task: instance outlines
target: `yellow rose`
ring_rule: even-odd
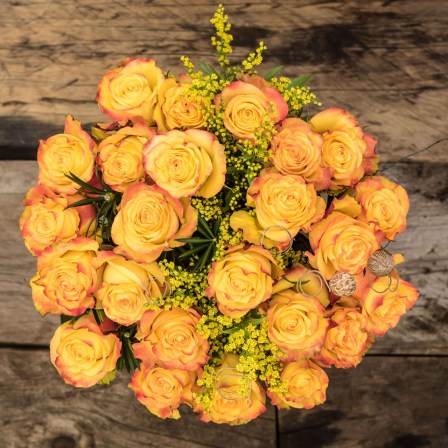
[[[159,97],[154,116],[159,131],[167,131],[175,129],[197,129],[204,128],[206,123],[206,118],[205,111],[207,107],[207,98],[197,96],[193,97],[189,92],[188,87],[185,83],[190,83],[186,76],[180,76],[180,80],[185,82],[184,85],[180,85],[172,78],[166,79],[159,90]]]
[[[409,200],[405,189],[399,185],[382,176],[375,176],[366,179],[356,185],[356,198],[362,207],[362,211],[358,217],[358,219],[364,222],[373,224],[376,231],[385,239],[394,240],[397,234],[403,232],[406,227],[406,217],[409,210]]]
[[[156,260],[164,250],[184,245],[175,239],[191,237],[197,227],[197,211],[192,207],[187,199],[180,200],[173,197],[156,185],[147,185],[143,183],[137,183],[127,188],[123,195],[119,211],[112,225],[112,239],[117,246],[114,251],[138,262],[150,262]]]
[[[132,127],[125,127],[120,129],[115,133],[105,138],[100,144],[98,150],[98,165],[102,171],[103,181],[115,191],[123,192],[129,186],[133,184],[144,180],[145,174],[143,163],[143,158],[142,149],[147,140],[156,134],[156,131],[141,123],[137,123]]]
[[[271,148],[272,155],[271,160],[274,166],[284,175],[290,174],[294,175],[301,176],[308,182],[315,183],[317,189],[321,190],[329,187],[330,178],[328,169],[324,170],[321,166],[321,158],[323,141],[323,137],[310,129],[309,124],[298,118],[287,118],[278,124],[278,132],[272,137]]]
[[[135,357],[141,360],[145,366],[151,368],[155,365],[170,369],[196,370],[208,362],[209,342],[195,330],[201,316],[193,309],[184,310],[180,308],[174,307],[170,310],[146,311],[142,317],[136,338],[142,342],[133,344]]]
[[[161,367],[146,368],[142,363],[139,368],[133,374],[129,387],[134,390],[137,399],[153,414],[160,418],[166,419],[167,418],[179,419],[180,415],[178,408],[181,403],[187,403],[191,405],[193,400],[192,395],[192,390],[197,376],[196,372],[178,369],[165,369]]]
[[[328,376],[323,369],[311,361],[305,359],[285,364],[281,374],[281,380],[287,383],[287,393],[272,392],[268,391],[268,395],[271,399],[272,404],[281,409],[301,408],[310,409],[317,405],[323,404],[326,399],[326,392],[329,382]]]
[[[161,86],[165,78],[160,68],[156,66],[155,60],[147,58],[128,58],[122,62],[120,66],[110,70],[104,75],[99,84],[96,99],[102,112],[112,119],[117,121],[124,120],[137,120],[141,119],[151,126],[155,124],[154,119],[154,112],[157,101],[158,90]]]
[[[273,287],[272,294],[276,294],[287,289],[294,289],[296,292],[301,293],[306,296],[312,297],[318,300],[325,309],[330,303],[330,293],[326,284],[318,274],[301,265],[297,265],[284,273],[282,277],[277,281]]]
[[[309,357],[320,351],[324,340],[328,325],[328,320],[325,316],[325,309],[317,299],[305,297],[291,289],[280,292],[274,295],[267,312],[267,319],[269,327],[268,331],[269,339],[284,352],[288,361]]]
[[[48,248],[38,259],[37,266],[37,272],[31,280],[32,296],[36,309],[43,315],[48,313],[75,316],[81,315],[86,309],[94,306],[93,294],[97,286],[97,277],[96,272],[92,265],[92,261],[98,250],[98,242],[88,238],[76,238],[67,243],[61,243],[56,246]]]
[[[274,279],[278,277],[281,271],[269,251],[256,246],[245,247],[241,245],[229,249],[223,259],[218,262],[213,262],[208,278],[209,287],[205,290],[209,298],[215,298],[219,309],[222,314],[235,318],[241,317],[271,297]]]
[[[100,286],[95,295],[98,300],[96,307],[103,309],[107,317],[117,323],[127,326],[140,321],[147,303],[153,304],[162,297],[165,277],[162,271],[156,262],[140,264],[117,255],[113,252],[101,251],[92,263],[98,272]]]
[[[91,387],[115,370],[117,361],[120,356],[121,343],[115,334],[103,335],[92,313],[83,316],[73,323],[69,321],[58,327],[50,343],[50,353],[51,361],[65,382],[76,387]]]
[[[336,272],[340,271],[347,272],[354,275],[360,273],[366,267],[368,258],[379,248],[379,244],[374,234],[369,225],[354,219],[340,212],[333,212],[320,222],[314,225],[309,233],[309,237],[311,248],[315,254],[307,253],[310,264],[322,274],[326,279],[330,279]]]
[[[359,126],[357,120],[348,112],[338,108],[330,108],[316,114],[310,121],[311,127],[315,132],[323,135],[324,141],[322,149],[322,163],[323,167],[330,168],[332,175],[330,188],[337,189],[342,186],[352,186],[358,182],[365,174],[370,174],[377,169],[378,162],[375,152],[376,141],[371,135],[365,134]]]
[[[235,81],[226,86],[222,91],[215,99],[215,104],[217,108],[223,107],[223,119],[225,127],[235,136],[242,139],[254,139],[256,130],[264,125],[267,119],[270,119],[276,123],[282,120],[286,117],[288,110],[287,104],[280,93],[272,87],[254,85],[248,82],[239,81]]]
[[[73,208],[66,208],[69,204],[85,198],[81,195],[68,196],[64,194],[57,195],[49,188],[43,185],[38,185],[30,189],[27,193],[23,201],[25,208],[20,218],[19,225],[27,248],[32,254],[37,256],[41,255],[46,248],[54,245],[60,242],[67,242],[81,235],[92,236],[95,226],[96,211],[94,207],[89,205]]]
[[[212,422],[220,424],[239,425],[247,423],[266,411],[265,403],[266,399],[265,392],[258,382],[249,379],[236,370],[239,358],[237,355],[230,353],[225,355],[221,365],[215,368],[215,392],[211,404],[206,410],[202,404],[196,404],[195,411],[200,413],[200,421],[207,422]],[[240,393],[242,389],[247,390],[247,393]]]
[[[50,188],[57,193],[75,194],[79,186],[65,176],[71,172],[85,182],[89,182],[93,175],[94,169],[94,155],[95,145],[88,133],[82,130],[80,122],[67,115],[65,123],[64,133],[55,135],[50,137],[46,140],[40,140],[37,157],[39,168],[39,173],[38,182]]]
[[[300,230],[309,231],[311,225],[321,219],[325,212],[325,201],[316,194],[315,187],[311,184],[307,184],[302,177],[293,175],[283,175],[274,169],[265,169],[252,183],[247,192],[247,205],[256,208],[256,217],[245,211],[237,211],[231,216],[230,225],[236,231],[242,228],[245,241],[256,244],[261,244],[268,248],[275,246],[285,249],[289,244],[291,239],[295,237]]]
[[[329,366],[333,365],[338,368],[350,368],[355,367],[361,362],[364,355],[371,346],[374,341],[374,337],[369,334],[366,329],[366,318],[355,308],[338,307],[330,316],[330,327],[327,333],[320,355],[323,361]]]
[[[393,274],[390,285],[388,277],[384,277],[376,278],[375,276],[373,281],[366,277],[357,276],[357,289],[353,296],[358,299],[362,306],[362,313],[366,318],[366,330],[376,336],[383,336],[390,329],[395,327],[398,323],[402,315],[413,307],[419,297],[420,293],[413,285],[403,280],[396,278],[396,274]]]
[[[145,171],[155,182],[160,187],[176,198],[186,197],[195,195],[209,198],[220,192],[225,182],[226,166],[226,160],[224,148],[213,134],[201,130],[191,129],[184,132],[176,130],[171,131],[165,134],[153,137],[143,149]]]

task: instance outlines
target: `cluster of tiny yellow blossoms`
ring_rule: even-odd
[[[218,238],[216,244],[216,248],[214,256],[212,261],[219,261],[224,257],[226,249],[230,247],[240,245],[243,241],[243,237],[241,231],[235,232],[230,226],[230,218],[227,216],[222,219],[220,223]]]
[[[267,47],[262,40],[255,52],[250,53],[248,57],[244,60],[242,61],[242,65],[245,72],[249,74],[256,74],[256,71],[253,70],[253,67],[258,66],[263,62],[263,58],[262,54],[267,48]]]
[[[277,264],[281,269],[285,269],[289,267],[293,267],[299,265],[308,265],[308,258],[303,251],[297,250],[297,251],[291,248],[284,252],[280,252],[275,248],[269,250],[274,258]]]
[[[229,16],[225,15],[223,6],[220,4],[212,19],[209,21],[215,26],[216,32],[216,36],[212,36],[211,41],[212,45],[216,48],[218,56],[219,63],[223,68],[231,63],[228,57],[233,51],[231,44],[233,37],[229,32],[231,28],[231,24],[228,21],[228,17]]]
[[[217,197],[219,196],[215,196],[211,198],[192,197],[191,204],[206,221],[215,220],[222,215],[222,200]]]
[[[197,306],[205,296],[205,290],[208,285],[207,278],[207,274],[200,272],[192,272],[185,269],[171,261],[165,260],[160,260],[159,264],[167,280],[169,287],[163,302],[163,308],[179,307],[185,309]]]

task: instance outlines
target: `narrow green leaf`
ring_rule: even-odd
[[[277,66],[268,72],[264,75],[264,79],[268,81],[275,77],[281,72],[284,67],[282,66]]]
[[[65,176],[71,180],[71,181],[76,183],[81,186],[95,193],[99,194],[103,194],[105,190],[101,190],[85,182],[77,176],[71,172],[68,173],[70,174],[65,174]]]
[[[214,246],[214,244],[211,244],[206,250],[196,265],[194,269],[195,273],[196,272],[200,270],[206,265],[211,254]]]
[[[199,221],[198,219],[199,226],[201,226],[206,233],[207,231],[208,236],[212,238],[214,238],[214,235],[207,222],[200,214],[199,217]]]
[[[92,204],[103,201],[103,199],[101,198],[87,198],[73,203],[64,208],[66,209]]]
[[[288,86],[288,90],[292,89],[293,88],[300,88],[305,86],[308,82],[312,75],[304,75],[293,79],[289,85]]]
[[[203,250],[209,246],[208,242],[207,244],[199,245],[198,245],[187,251],[181,254],[178,258],[181,259],[185,258]]]
[[[216,236],[218,236],[219,229],[222,221],[222,218],[220,217],[219,216],[215,223],[213,229],[213,234]]]
[[[63,324],[70,321],[74,318],[73,316],[69,316],[62,314],[61,313],[60,318],[61,324]]]
[[[215,74],[219,76],[216,70],[209,64],[203,61],[202,60],[199,64],[199,66],[202,72],[203,72],[207,75],[210,75]]]
[[[193,244],[209,243],[214,241],[214,237],[212,240],[211,238],[207,239],[193,237],[191,238],[182,238],[176,239],[176,241]]]

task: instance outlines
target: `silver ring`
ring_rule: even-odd
[[[260,244],[264,249],[268,250],[269,249],[265,247],[263,243],[266,236],[266,232],[273,229],[278,229],[283,230],[288,234],[289,240],[288,246],[283,250],[278,253],[284,253],[290,250],[293,244],[293,238],[289,230],[282,226],[278,225],[273,225],[268,227],[267,227],[260,231],[261,234],[260,239]]]

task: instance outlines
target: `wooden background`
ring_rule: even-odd
[[[310,411],[275,412],[272,408],[262,417],[242,428],[201,423],[185,408],[182,421],[161,421],[150,415],[134,398],[124,375],[112,386],[80,390],[64,385],[49,361],[48,344],[57,324],[57,318],[43,318],[34,310],[29,289],[23,281],[34,274],[35,261],[23,247],[17,225],[23,195],[36,179],[35,157],[38,139],[62,131],[65,114],[70,113],[86,123],[103,120],[94,101],[97,83],[103,73],[126,56],[153,56],[164,69],[180,70],[179,55],[186,54],[196,60],[211,57],[209,20],[218,2],[202,0],[119,0],[1,0],[0,23],[0,327],[0,447],[36,448],[139,447],[334,447],[411,448],[448,446],[448,333],[447,329],[448,215],[448,142],[391,166],[386,175],[407,187],[411,201],[408,229],[392,248],[404,252],[408,261],[400,273],[419,287],[422,295],[415,308],[404,317],[398,327],[379,340],[359,368],[346,371],[331,369],[327,403]],[[347,107],[379,140],[379,151],[386,166],[447,136],[448,3],[440,0],[375,1],[271,0],[248,1],[228,0],[225,5],[234,25],[236,57],[247,54],[262,39],[269,45],[266,69],[283,64],[288,75],[314,74],[312,86],[326,106]]]

